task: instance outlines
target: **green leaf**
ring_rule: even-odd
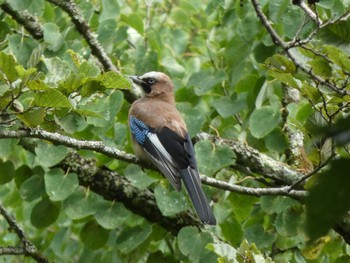
[[[249,125],[251,133],[255,138],[262,138],[264,137],[272,131],[273,131],[278,124],[278,123],[280,119],[280,113],[279,111],[275,111],[271,106],[264,106],[264,107],[257,109],[254,110],[250,117],[249,121]]]
[[[238,94],[238,98],[234,98],[222,97],[214,101],[213,102],[212,104],[219,114],[224,118],[230,117],[237,113],[241,110],[246,107],[246,93]]]
[[[34,99],[32,103],[33,105],[38,106],[44,107],[61,108],[70,108],[73,106],[72,105],[67,97],[65,96],[59,91],[55,89],[46,89],[48,90],[41,91],[34,94]]]
[[[13,34],[8,36],[7,35],[8,44],[12,54],[15,56],[17,62],[22,65],[27,65],[28,62],[32,53],[32,50],[38,46],[38,42],[35,39],[31,38],[24,38],[19,34]]]
[[[82,115],[84,115],[85,111],[74,110],[76,111],[72,112],[64,117],[59,119],[55,117],[55,122],[65,131],[68,133],[72,134],[78,131],[82,131],[83,130],[87,127],[87,123],[85,119]],[[94,114],[94,111],[90,113]]]
[[[99,225],[93,220],[90,220],[85,224],[81,230],[80,235],[80,237],[85,246],[90,249],[94,250],[98,249],[102,247],[107,243],[109,235],[109,231],[103,228]]]
[[[18,78],[18,74],[17,71],[13,70],[18,64],[16,62],[13,56],[2,52],[0,52],[0,63],[1,73],[3,73],[4,74],[0,74],[0,79],[7,80],[11,82],[11,83],[17,79]]]
[[[137,165],[131,164],[126,168],[124,172],[124,176],[131,182],[131,184],[138,188],[142,190],[146,188],[152,184],[152,183],[157,181],[157,179],[155,179],[149,176],[141,170],[141,168]]]
[[[94,125],[98,127],[104,127],[115,122],[115,117],[118,112],[121,108],[123,103],[123,93],[118,90],[114,92],[108,97],[96,98],[87,104],[80,107],[79,110],[85,110],[86,113],[93,111],[97,114],[98,118],[93,116],[87,116],[88,123]],[[103,117],[101,120],[101,116]]]
[[[43,81],[44,80],[38,79],[33,79],[35,80],[31,80],[27,82],[27,87],[31,90],[38,91],[42,91],[51,89],[52,88]]]
[[[268,71],[269,75],[282,82],[283,83],[285,83],[287,85],[297,89],[300,87],[294,78],[291,73],[277,72],[273,71],[269,70],[271,71]]]
[[[250,74],[245,76],[237,82],[235,89],[237,93],[241,93],[248,92],[253,88],[255,87],[258,81],[258,76],[256,75]]]
[[[207,245],[207,248],[212,251],[219,256],[218,262],[225,262],[239,263],[239,261],[237,261],[236,256],[237,252],[235,248],[227,244],[222,242],[223,243],[212,243]]]
[[[81,190],[77,191],[76,191],[71,195],[63,201],[63,206],[64,210],[68,217],[74,220],[84,218],[95,213],[97,209],[98,202],[96,195],[92,193],[87,194]]]
[[[48,44],[48,48],[53,51],[55,52],[59,50],[63,46],[64,42],[64,35],[60,33],[59,29],[57,25],[53,23],[47,23],[43,25],[43,27],[44,41]]]
[[[210,234],[205,232],[200,232],[197,228],[192,226],[188,226],[181,229],[178,235],[178,245],[180,250],[183,255],[188,256],[190,262],[197,262],[201,259],[208,257],[211,252],[205,248],[207,244],[213,242],[212,238]]]
[[[97,80],[102,82],[101,83],[107,88],[110,89],[131,89],[131,84],[130,80],[129,80],[122,75],[118,73],[111,71],[104,73],[97,77]]]
[[[219,84],[227,78],[225,72],[223,71],[217,71],[217,72],[213,74],[212,72],[206,71],[199,71],[199,72],[192,75],[189,80],[187,84],[188,87],[192,87],[191,86],[195,87],[195,93],[199,96],[203,95],[208,92],[211,88]]]
[[[100,16],[99,15],[99,20],[101,21],[109,19],[114,19],[119,15],[120,9],[119,5],[117,0],[102,0],[102,12]]]
[[[327,60],[326,60],[322,58],[317,58],[308,62],[310,65],[313,72],[314,73],[321,76],[328,78],[332,76],[332,69]]]
[[[280,73],[294,73],[296,69],[296,68],[293,62],[286,57],[282,55],[278,54],[276,54],[272,57],[268,58],[265,62],[266,67],[272,71]]]
[[[68,152],[68,151],[67,147],[61,145],[57,146],[55,146],[51,144],[40,141],[37,145],[35,149],[36,156],[39,163],[45,167],[49,167],[53,166],[57,164],[64,159]]]
[[[249,243],[253,243],[257,245],[257,247],[261,248],[265,248],[269,247],[275,242],[276,238],[276,233],[269,231],[264,230],[263,226],[259,224],[255,224],[251,226],[250,226],[245,229],[244,237],[246,238]]]
[[[86,77],[96,77],[101,74],[101,72],[98,66],[94,63],[86,61],[83,61],[79,67],[78,75],[79,74],[81,74],[85,76]]]
[[[31,214],[31,223],[37,228],[42,228],[47,227],[52,224],[56,221],[59,215],[60,211],[60,204],[51,202],[48,198],[44,198],[36,204],[33,208]]]
[[[62,92],[67,96],[73,92],[78,90],[78,89],[86,83],[84,81],[85,79],[83,74],[79,74],[73,73],[63,80],[59,82],[59,88],[60,92]]]
[[[238,262],[246,262],[244,261],[250,262],[273,263],[274,261],[270,258],[266,258],[266,259],[262,256],[262,252],[258,250],[256,243],[251,242],[249,244],[247,240],[243,240],[243,241],[240,246],[237,250],[237,258]]]
[[[297,120],[301,123],[304,124],[313,112],[313,109],[311,104],[310,103],[306,103],[302,104],[302,102],[300,106],[296,115]]]
[[[78,177],[77,174],[73,173],[64,174],[64,170],[56,168],[46,172],[44,177],[45,181],[45,186],[46,192],[49,197],[51,201],[61,201],[65,199],[75,191],[75,190],[79,185]]]
[[[12,153],[13,150],[17,148],[16,147],[19,141],[18,139],[1,139],[0,142],[0,157],[5,157]]]
[[[154,194],[156,199],[157,205],[164,216],[172,216],[187,209],[188,209],[186,198],[183,194],[174,190],[170,191],[166,188],[165,188],[161,185],[157,185],[157,186],[154,190]]]
[[[3,162],[0,158],[0,185],[1,185],[5,184],[9,182],[14,178],[15,172],[15,168],[12,162],[11,161],[7,161]]]
[[[14,177],[15,182],[18,189],[19,189],[23,182],[30,178],[33,174],[33,172],[31,168],[27,165],[23,165],[16,169]]]
[[[264,138],[266,147],[271,151],[275,151],[281,153],[288,148],[289,145],[287,136],[284,134],[280,128],[276,128]]]
[[[48,70],[48,72],[46,76],[46,81],[49,83],[57,83],[58,81],[68,77],[71,72],[71,71],[67,62],[59,58],[60,57],[46,58],[44,56],[43,60]]]
[[[144,27],[143,22],[140,16],[135,13],[130,13],[132,14],[126,15],[122,14],[120,19],[130,26],[136,30],[139,34],[143,35],[144,31]]]
[[[230,202],[230,206],[232,209],[234,213],[236,218],[241,222],[248,219],[250,217],[256,203],[258,199],[257,198],[253,196],[243,195],[231,192],[228,196],[227,198]]]
[[[299,242],[305,239],[304,233],[305,214],[303,209],[301,205],[295,205],[286,209],[281,213],[278,214],[275,221],[275,227],[278,233],[285,236],[298,237],[299,237]]]
[[[42,45],[37,46],[39,47],[34,48],[31,54],[27,64],[29,68],[35,68],[37,66],[41,59],[44,51],[44,46]]]
[[[350,179],[349,175],[350,165],[349,159],[340,159],[331,161],[329,168],[317,175],[317,179],[315,185],[310,189],[310,193],[306,200],[306,212],[307,210],[306,227],[307,233],[311,239],[315,239],[324,235],[338,222],[339,222],[350,208]]]
[[[220,226],[222,233],[223,237],[229,242],[233,245],[237,245],[242,241],[243,235],[243,231],[242,226],[235,216],[230,216],[232,217],[228,217],[224,222],[220,224]]]
[[[152,232],[152,225],[148,224],[144,226],[139,226],[132,228],[124,230],[118,237],[116,242],[117,244],[118,249],[120,250],[122,254],[127,254],[129,253],[138,247],[144,242],[145,242]]]
[[[337,65],[343,69],[349,72],[350,70],[350,60],[348,56],[343,52],[339,49],[333,46],[329,46],[327,45],[322,47],[327,54],[327,58],[328,57]]]
[[[235,160],[235,156],[228,146],[215,146],[211,142],[207,140],[203,140],[195,144],[195,149],[200,173],[202,173],[208,176],[213,176],[216,172],[225,167],[234,164]]]
[[[44,117],[46,116],[46,112],[44,108],[32,108],[22,114],[20,114],[19,113],[18,118],[23,121],[26,126],[31,127],[35,127],[39,125],[44,121]]]
[[[194,136],[198,133],[199,133],[205,121],[205,117],[201,111],[195,108],[193,108],[191,104],[187,103],[177,103],[177,107],[182,114],[184,119],[187,126],[188,134],[189,132],[190,137]]]
[[[44,194],[45,194],[45,186],[44,182],[43,173],[44,173],[41,167],[38,167],[33,170],[33,175],[23,182],[20,186],[19,191],[22,198],[23,199],[29,202],[30,202],[40,197]]]
[[[103,202],[99,202],[95,216],[97,223],[106,229],[114,229],[120,226],[126,222],[128,220],[130,213],[124,206],[122,203],[105,201],[101,201]]]

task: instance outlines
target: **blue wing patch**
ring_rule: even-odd
[[[130,128],[133,135],[135,139],[140,145],[144,145],[148,133],[150,133],[150,128],[140,120],[133,116],[131,116],[130,119]]]

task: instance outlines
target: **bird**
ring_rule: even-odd
[[[154,164],[176,190],[180,191],[183,183],[198,215],[200,219],[204,224],[211,225],[215,225],[216,221],[215,217],[210,207],[207,199],[202,189],[193,145],[182,116],[176,107],[174,93],[174,84],[166,74],[161,72],[152,71],[139,76],[130,76],[131,80],[142,88],[143,92],[143,96],[139,99],[133,102],[130,108],[128,119],[132,142],[135,154],[143,161],[150,162]]]

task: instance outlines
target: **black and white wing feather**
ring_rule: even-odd
[[[211,224],[215,224],[216,222],[215,218],[210,208],[206,197],[201,187],[201,184],[196,162],[193,145],[188,134],[187,133],[185,139],[167,127],[163,127],[160,129],[154,129],[146,125],[141,121],[133,116],[130,117],[130,127],[134,138],[142,148],[149,158],[161,172],[168,179],[175,189],[179,191],[181,188],[181,178],[185,185],[186,189],[199,216],[204,223]]]

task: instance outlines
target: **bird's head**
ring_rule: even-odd
[[[145,94],[150,97],[165,94],[172,94],[173,92],[173,84],[169,77],[165,74],[161,72],[158,72],[152,71],[140,76],[131,76],[132,81],[136,84],[141,86]]]

